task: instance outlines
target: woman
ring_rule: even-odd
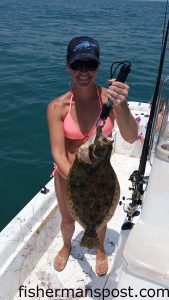
[[[58,203],[62,218],[61,225],[61,230],[63,238],[63,246],[55,258],[54,263],[54,267],[57,271],[61,271],[65,268],[71,248],[71,240],[74,232],[75,222],[69,213],[66,204],[66,180],[72,163],[79,148],[89,137],[95,133],[96,129],[96,122],[101,112],[102,104],[107,102],[109,98],[113,103],[113,108],[103,128],[103,132],[108,135],[111,135],[113,127],[114,121],[116,119],[120,132],[125,140],[132,143],[137,139],[137,125],[128,108],[126,100],[129,87],[125,84],[112,79],[108,81],[110,85],[108,89],[97,86],[95,82],[99,64],[99,45],[97,41],[89,37],[76,37],[70,41],[67,50],[67,68],[72,78],[73,84],[73,89],[55,99],[48,105],[48,120],[52,155],[56,164],[54,172],[55,180],[55,186]],[[107,273],[108,269],[108,263],[104,249],[104,242],[106,227],[98,231],[98,236],[100,240],[102,248],[96,250],[96,271],[97,275],[103,275]]]

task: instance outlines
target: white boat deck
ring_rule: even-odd
[[[83,233],[82,227],[76,223],[76,229],[73,237],[71,253],[65,270],[61,272],[56,272],[53,267],[53,261],[55,256],[61,247],[62,245],[61,231],[57,234],[46,251],[45,252],[35,266],[33,270],[24,282],[20,282],[20,286],[23,285],[22,292],[18,291],[15,297],[10,299],[18,300],[21,299],[29,300],[31,296],[35,299],[102,299],[102,296],[99,295],[105,287],[111,290],[116,280],[112,271],[117,251],[118,253],[118,259],[120,259],[119,253],[122,249],[118,249],[119,239],[121,228],[126,216],[121,206],[118,206],[114,216],[109,222],[105,240],[105,249],[108,256],[109,266],[109,271],[107,275],[102,277],[98,277],[95,272],[95,250],[89,250],[78,245]],[[131,193],[128,188],[132,185],[128,179],[132,172],[138,168],[139,160],[138,158],[131,157],[124,155],[115,153],[112,157],[112,164],[115,170],[119,180],[121,189],[121,197],[124,196],[130,197]],[[85,289],[92,289],[93,293],[89,290],[87,296]],[[56,217],[59,218],[59,211],[56,212]],[[123,236],[127,235],[128,231],[123,232]],[[64,289],[71,289],[68,291],[62,289]],[[119,264],[117,260],[115,264]],[[117,273],[115,277],[119,277]],[[110,297],[105,299],[111,299]]]

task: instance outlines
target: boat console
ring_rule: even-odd
[[[118,285],[118,289],[133,285],[139,287],[157,288],[169,286],[169,256],[168,252],[169,246],[169,237],[168,233],[169,227],[169,187],[168,183],[169,173],[169,101],[166,102],[165,107],[164,114],[158,138],[155,147],[153,147],[153,151],[155,151],[151,170],[147,188],[145,192],[141,214],[138,222],[131,231],[128,238],[123,251],[123,265]]]

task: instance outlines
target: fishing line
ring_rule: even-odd
[[[148,158],[150,158],[151,153],[150,153],[152,149],[154,140],[154,136],[155,128],[157,120],[157,118],[160,106],[161,97],[159,96],[158,96],[156,104],[156,108],[154,114],[153,124],[152,127],[151,134],[149,142],[149,151]],[[162,36],[161,49],[161,56],[162,54],[164,43],[165,36],[167,23],[167,19],[169,4],[169,0],[167,0],[166,3],[165,12],[164,23]]]
[[[162,49],[163,47],[165,34],[167,21],[168,10],[169,4],[169,0],[167,0],[166,3],[165,13],[164,22],[163,30],[162,39],[161,52],[162,54]]]
[[[165,54],[167,43],[169,28],[169,19],[167,22],[167,20],[168,0],[167,0],[166,5],[166,7],[164,25],[165,32],[163,32],[162,45],[160,60],[158,74],[153,98],[152,103],[149,120],[148,122],[145,139],[141,156],[139,168],[138,173],[138,186],[140,191],[142,191],[143,183],[143,176],[144,176],[147,159],[150,147],[150,137],[152,133],[153,125],[153,121],[156,114],[156,106],[158,98],[159,88],[160,88],[161,78],[163,70],[163,66],[165,55]],[[167,24],[167,29],[166,26],[166,22]]]

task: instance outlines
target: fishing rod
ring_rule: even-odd
[[[132,202],[129,204],[127,214],[128,222],[124,223],[122,226],[122,230],[132,229],[133,224],[130,220],[135,216],[139,215],[138,207],[142,205],[142,199],[141,199],[144,192],[143,187],[144,181],[144,177],[146,165],[150,148],[150,139],[152,132],[154,121],[155,116],[156,118],[157,109],[156,105],[158,104],[158,97],[161,80],[166,49],[168,37],[169,27],[169,20],[168,20],[165,34],[163,34],[162,46],[161,51],[159,67],[158,72],[155,89],[153,97],[152,103],[149,120],[147,126],[147,128],[144,143],[139,166],[138,171],[134,171],[131,175],[129,179],[132,183],[132,188],[129,188],[133,191],[132,194],[132,199],[131,197]]]
[[[166,3],[165,11],[164,22],[163,30],[162,39],[161,52],[162,54],[162,49],[164,42],[165,33],[166,29],[167,17],[168,14],[169,0],[167,0]]]

